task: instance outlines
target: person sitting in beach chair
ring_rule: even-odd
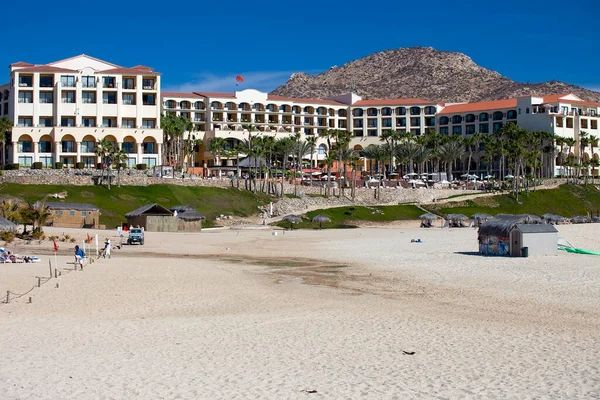
[[[83,269],[83,266],[85,257],[85,253],[77,244],[75,247],[75,265],[79,264],[80,265],[80,269]]]

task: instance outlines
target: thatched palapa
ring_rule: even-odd
[[[0,217],[0,231],[15,231],[17,228],[16,224],[2,217]]]

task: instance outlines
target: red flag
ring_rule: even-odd
[[[56,243],[55,239],[53,239],[53,243],[54,251],[57,252],[58,250],[58,245]]]
[[[91,238],[88,232],[87,237],[87,242],[88,244],[91,243]]]
[[[127,225],[124,225],[123,227],[123,231],[126,232],[128,231],[128,229]]]

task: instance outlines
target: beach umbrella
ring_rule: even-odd
[[[600,222],[600,216],[593,216],[592,218],[592,222],[596,222],[596,223]]]
[[[590,222],[589,221],[588,217],[584,216],[576,216],[571,219],[571,222],[577,224],[586,223]]]
[[[431,213],[427,213],[420,215],[420,219],[423,220],[434,220],[440,218],[438,215]]]
[[[320,214],[312,218],[312,223],[319,223],[320,230],[321,228],[322,230],[322,223],[327,223],[331,222],[330,218],[324,215]]]
[[[473,214],[471,217],[472,220],[476,221],[477,226],[479,226],[483,223],[487,221],[488,219],[492,218],[492,216],[488,214],[482,213],[475,213],[477,214]]]
[[[287,215],[282,218],[283,221],[290,222],[290,229],[293,229],[293,224],[297,224],[301,222],[301,218],[299,216],[293,215]]]
[[[469,219],[468,218],[468,217],[462,214],[449,214],[446,216],[446,220],[449,221],[450,225],[455,226],[460,226],[460,227],[464,226],[463,222]]]

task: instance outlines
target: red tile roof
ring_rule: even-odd
[[[196,94],[203,97],[207,97],[226,98],[235,98],[235,94],[229,93],[209,92],[193,92]]]
[[[143,75],[160,75],[160,73],[156,72],[154,72],[151,68],[145,69],[138,68],[134,67],[132,68],[128,68],[118,67],[120,68],[116,68],[100,71],[100,73],[115,74],[120,74]]]
[[[161,96],[164,97],[187,98],[201,98],[202,96],[192,92],[161,92]]]
[[[542,96],[543,98],[543,102],[546,103],[552,103],[557,102],[562,98],[569,95],[568,93],[566,94],[556,94],[554,95]]]
[[[511,108],[515,108],[517,105],[517,98],[500,100],[484,102],[470,103],[450,105],[445,107],[439,114],[451,114],[468,112],[483,111],[497,110]]]
[[[34,66],[34,64],[32,64],[25,62],[20,61],[12,64],[10,64],[10,67],[19,67],[30,66]]]
[[[408,98],[404,99],[384,99],[362,100],[358,101],[353,104],[353,106],[374,106],[397,105],[409,105],[428,104],[435,105],[436,103],[431,101],[418,98]]]
[[[29,66],[16,70],[19,72],[63,72],[78,73],[76,72],[78,71],[69,69],[56,67],[45,65],[38,65],[34,66]]]

